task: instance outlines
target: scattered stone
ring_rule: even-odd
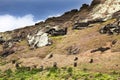
[[[112,24],[108,24],[101,28],[99,31],[101,34],[106,34],[113,35],[115,33],[119,34],[120,32],[120,24],[119,26],[120,21],[118,21]]]
[[[66,49],[68,53],[68,55],[74,55],[79,53],[80,51],[79,47],[78,47],[74,45],[75,46],[71,46]]]
[[[1,56],[3,57],[7,57],[9,55],[14,53],[15,51],[11,49],[7,49],[3,51]]]
[[[110,49],[110,47],[105,47],[107,48],[101,47],[98,48],[93,50],[92,49],[91,53],[98,52],[96,51],[101,51],[102,53]]]
[[[118,67],[118,64],[114,65]]]
[[[92,24],[104,22],[104,19],[103,18],[99,18],[97,19],[92,20],[85,22],[76,22],[72,28],[74,30],[75,29],[80,30],[91,27],[88,25]]]
[[[117,42],[117,40],[113,40],[112,43],[112,45],[115,45]]]
[[[94,19],[87,22],[90,24],[100,23],[105,22],[104,18],[97,18],[99,19]]]
[[[13,42],[20,42],[21,41],[20,37],[16,37],[11,40]]]
[[[9,48],[7,47],[11,46],[9,42],[5,42],[5,43],[2,45],[3,49]]]

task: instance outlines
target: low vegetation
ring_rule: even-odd
[[[59,68],[54,67],[50,68],[46,68],[45,70],[39,69],[32,69],[32,70],[28,68],[22,67],[20,68],[19,68],[15,71],[13,71],[9,69],[4,72],[0,72],[0,80],[119,80],[120,76],[120,73],[118,72],[113,71],[113,72],[108,74],[106,73],[102,74],[104,73],[98,73],[100,72],[95,73],[87,72],[87,70],[82,70],[70,67],[66,68],[67,67]]]

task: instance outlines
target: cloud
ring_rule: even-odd
[[[34,16],[30,14],[20,17],[18,17],[11,15],[7,14],[5,15],[0,15],[0,32],[2,32],[15,29],[23,27],[30,25],[33,25],[37,22],[39,22],[34,20]],[[41,21],[40,19],[39,21]]]
[[[3,32],[12,30],[20,28],[31,25],[35,25],[33,24],[37,23],[41,21],[46,21],[44,20],[39,20],[35,21],[34,18],[34,16],[30,14],[20,17],[15,16],[7,14],[6,14],[4,15],[0,15],[0,32]],[[46,18],[51,17],[57,17],[61,15],[62,14],[57,14],[55,15],[50,15]]]
[[[60,14],[55,14],[53,15],[49,15],[48,18],[53,17],[58,17],[62,15]]]

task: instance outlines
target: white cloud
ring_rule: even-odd
[[[41,21],[45,21],[43,20],[39,20],[35,21],[34,18],[34,16],[30,14],[20,17],[13,16],[13,15],[6,14],[4,15],[0,15],[0,32],[8,31],[16,29],[27,26],[31,25],[35,25],[33,24],[37,23]],[[51,17],[57,17],[61,15],[62,14],[57,14],[55,15],[50,15],[46,18]]]
[[[54,15],[49,15],[48,18],[53,17],[58,17],[62,15],[60,14],[56,14]]]
[[[21,17],[16,17],[16,16],[8,15],[8,14],[7,15],[0,15],[0,32],[8,31],[9,30],[17,29],[18,28],[24,27],[29,25],[32,25],[35,24],[36,22],[38,22],[38,21],[34,21],[33,17],[34,18],[34,16],[30,14]],[[39,21],[40,21],[40,20]]]

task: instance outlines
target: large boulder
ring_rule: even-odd
[[[112,24],[108,24],[101,28],[99,31],[101,34],[110,34],[110,35],[115,33],[119,34],[120,32],[120,21],[118,19],[116,22]]]
[[[52,36],[60,36],[68,34],[67,33],[67,27],[63,28],[60,28],[59,26],[56,26],[52,27],[47,27],[48,29],[47,28],[45,32],[51,35]]]
[[[75,23],[73,27],[72,28],[73,30],[76,29],[80,30],[83,29],[87,28],[89,25],[89,23],[87,22],[84,22],[80,23]]]
[[[29,35],[27,36],[29,45],[30,46],[34,48],[37,47],[41,47],[51,44],[50,40],[49,39],[48,34],[40,30],[40,32],[39,30],[36,34],[32,35]]]
[[[75,21],[75,22],[72,28],[74,30],[75,29],[79,30],[91,27],[89,26],[90,24],[101,23],[105,21],[105,18],[95,18],[97,19],[90,20],[80,21],[82,22]]]

